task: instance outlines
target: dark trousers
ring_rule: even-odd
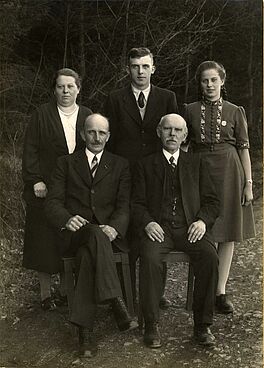
[[[132,237],[129,241],[130,246],[129,259],[130,268],[131,282],[132,292],[134,304],[136,302],[137,298],[136,282],[137,278],[136,273],[137,275],[136,268],[136,264],[138,259],[140,255],[140,243],[138,238],[134,238],[133,240]],[[167,266],[166,262],[163,262],[162,274],[163,286],[162,296],[164,293],[166,285],[167,273]]]
[[[98,225],[89,224],[72,234],[72,238],[70,248],[70,252],[76,256],[76,282],[72,310],[70,320],[72,323],[92,329],[93,327],[97,304],[122,295],[119,279],[117,273],[116,266],[113,257],[113,251],[111,243],[108,238],[99,227]]]
[[[195,278],[194,291],[193,308],[194,324],[212,324],[216,290],[218,278],[218,258],[216,250],[213,243],[206,234],[203,239],[194,243],[190,243],[187,238],[187,228],[173,229],[162,225],[165,235],[165,240],[161,243],[152,241],[145,235],[142,241],[142,245],[140,255],[140,294],[145,322],[159,322],[159,301],[163,291],[162,273],[164,256],[173,250],[183,251],[189,255],[194,269]]]

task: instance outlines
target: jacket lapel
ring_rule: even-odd
[[[69,153],[63,127],[62,124],[57,107],[55,100],[52,100],[50,106],[50,110],[52,125],[52,127],[54,131],[54,137],[53,144],[57,147],[57,151],[61,153],[59,154],[62,155],[61,151],[64,155]]]
[[[91,187],[92,185],[92,178],[91,174],[87,157],[84,150],[83,150],[76,152],[75,161],[75,168],[80,177],[81,177],[88,187]]]
[[[150,122],[152,121],[153,115],[154,117],[158,109],[160,108],[159,101],[157,94],[157,90],[156,90],[155,86],[151,85],[151,87],[147,102],[146,109],[143,121],[143,126],[145,126]]]
[[[154,171],[156,175],[156,176],[162,183],[164,180],[165,176],[165,172],[164,157],[162,151],[157,153],[154,159]]]
[[[100,181],[107,175],[111,172],[111,159],[109,153],[106,151],[105,150],[102,156],[97,170],[93,179],[93,185],[95,185]]]
[[[189,167],[191,163],[191,159],[190,154],[187,153],[180,149],[180,153],[178,161],[179,178],[180,182],[181,190],[184,190],[184,186],[185,188],[187,182],[188,184],[191,179],[190,177],[190,173],[192,174],[189,169]],[[188,185],[187,185],[188,188],[190,186]]]
[[[126,109],[128,113],[135,122],[140,125],[142,124],[142,120],[141,117],[137,104],[134,94],[133,94],[131,86],[128,86],[123,97],[123,103],[124,109]]]

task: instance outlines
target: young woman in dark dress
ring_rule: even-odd
[[[81,83],[79,75],[71,69],[66,68],[56,71],[53,82],[53,89],[54,95],[50,101],[36,109],[27,128],[24,146],[22,165],[22,170],[24,185],[24,191],[23,196],[26,202],[26,218],[24,242],[23,266],[37,271],[40,284],[41,306],[44,310],[52,310],[57,307],[51,293],[51,275],[61,271],[61,261],[59,249],[59,239],[47,222],[44,213],[44,206],[45,198],[49,189],[49,181],[58,157],[71,153],[84,147],[84,143],[80,135],[80,130],[86,117],[93,112],[88,108],[77,104],[76,100],[81,88]]]
[[[201,100],[186,106],[186,112],[185,116],[189,130],[190,149],[206,157],[209,170],[221,200],[221,211],[212,231],[215,240],[218,244],[219,264],[219,279],[216,300],[216,308],[220,313],[227,314],[233,312],[233,304],[227,296],[225,290],[230,270],[234,248],[234,242],[239,242],[255,236],[255,231],[252,207],[253,198],[251,164],[249,152],[249,144],[246,115],[243,107],[228,102],[225,87],[226,71],[222,65],[214,61],[205,61],[198,66],[196,73],[196,79]]]

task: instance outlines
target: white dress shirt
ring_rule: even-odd
[[[175,164],[176,166],[178,161],[180,151],[179,149],[173,154],[170,153],[164,149],[163,148],[163,153],[169,164],[171,164],[170,159],[173,155]]]
[[[90,169],[91,169],[91,164],[94,157],[96,155],[97,160],[98,164],[99,165],[101,158],[102,155],[104,151],[102,151],[98,153],[97,154],[93,153],[86,148],[85,151],[88,161]]]

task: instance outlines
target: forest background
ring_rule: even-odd
[[[37,282],[32,273],[21,268],[25,211],[25,205],[22,198],[21,158],[25,129],[33,110],[40,104],[48,101],[52,93],[51,82],[54,71],[63,67],[70,67],[79,72],[83,80],[79,102],[89,107],[95,112],[100,110],[109,91],[120,87],[127,83],[126,64],[126,55],[130,48],[140,46],[149,47],[155,56],[156,71],[152,80],[155,85],[173,90],[176,94],[181,111],[184,103],[195,101],[197,87],[193,76],[198,64],[207,59],[217,60],[223,64],[227,71],[226,85],[230,101],[245,107],[248,119],[253,165],[262,158],[262,0],[136,0],[115,1],[63,0],[1,0],[0,15],[0,47],[1,51],[0,64],[1,83],[0,92],[0,115],[1,119],[0,132],[0,231],[0,296],[1,300],[0,315],[2,319],[11,318],[18,307],[29,301],[28,290],[33,290]],[[261,186],[255,186],[255,196],[261,196]]]

